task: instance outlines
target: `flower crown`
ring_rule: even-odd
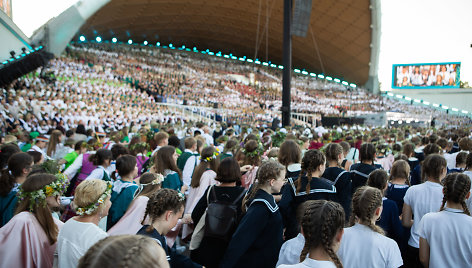
[[[258,146],[254,151],[250,152],[249,152],[244,148],[241,149],[241,150],[244,154],[246,156],[252,157],[256,157],[262,155],[264,152],[264,148],[261,142],[260,143],[259,141]]]
[[[107,186],[103,194],[101,194],[97,201],[85,207],[77,207],[76,209],[76,213],[81,216],[85,215],[83,214],[90,215],[102,204],[103,204],[108,196],[111,195],[112,188],[112,184],[110,182],[106,182],[107,184]]]
[[[40,204],[44,206],[47,205],[45,201],[47,197],[52,196],[59,196],[63,194],[66,190],[69,184],[67,177],[63,173],[59,173],[55,175],[57,179],[53,182],[49,184],[38,190],[30,192],[25,192],[21,185],[17,194],[18,198],[22,201],[29,197],[30,199],[29,210],[32,212],[35,204]]]
[[[179,201],[184,201],[185,199],[185,195],[183,193],[179,192],[178,191]]]
[[[219,149],[217,148],[215,148],[215,151],[212,156],[211,156],[204,158],[201,157],[201,155],[199,159],[202,161],[207,162],[213,161],[212,160],[217,158],[217,157],[220,153]]]
[[[155,175],[156,178],[152,181],[148,183],[144,184],[140,183],[141,186],[154,185],[161,184],[164,180],[164,176],[162,174],[158,173],[150,173],[154,175]]]
[[[139,142],[141,143],[137,143],[130,146],[129,149],[132,151],[138,149],[145,148],[147,150],[151,149],[150,148],[149,144],[145,142]]]

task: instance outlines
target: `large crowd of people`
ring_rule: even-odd
[[[0,145],[0,267],[332,267],[468,267],[472,265],[472,225],[471,208],[472,144],[471,125],[439,127],[387,127],[343,126],[333,128],[295,125],[283,129],[276,124],[270,125],[281,105],[276,70],[265,69],[255,70],[253,66],[220,58],[174,50],[167,51],[136,46],[90,44],[69,46],[66,56],[54,60],[42,72],[21,78],[3,91],[0,109],[3,118]],[[351,115],[395,110],[411,114],[433,112],[438,119],[447,118],[466,124],[465,119],[371,95],[362,91],[346,91],[335,83],[328,84],[300,76],[294,76],[293,111],[331,115],[344,113]],[[227,121],[200,121],[185,110],[158,104],[162,102],[184,104],[196,107],[219,105],[228,112]],[[255,82],[246,82],[243,73],[253,73]]]
[[[2,168],[0,179],[1,194],[0,262],[2,266],[41,267],[126,267],[133,265],[156,267],[398,267],[468,267],[471,263],[472,250],[469,230],[472,226],[470,189],[472,170],[472,148],[471,129],[393,128],[358,129],[292,128],[273,129],[264,127],[224,124],[218,129],[200,122],[182,132],[176,124],[164,122],[148,124],[148,132],[133,132],[126,121],[120,130],[108,133],[87,129],[80,120],[77,127],[66,129],[58,123],[43,134],[17,126],[17,133],[3,136],[0,155]]]
[[[44,69],[19,79],[9,87],[4,88],[0,106],[0,112],[6,120],[1,123],[2,133],[10,132],[11,125],[21,125],[28,131],[32,128],[41,133],[58,124],[66,129],[76,127],[78,121],[84,121],[86,127],[99,128],[102,132],[107,129],[119,129],[126,122],[133,122],[138,129],[142,123],[151,121],[176,123],[190,120],[189,114],[171,109],[165,104],[185,104],[195,108],[189,112],[202,114],[210,118],[221,119],[234,122],[267,124],[279,117],[282,104],[280,82],[280,70],[273,70],[267,67],[255,69],[251,64],[183,51],[108,44],[81,44],[74,46],[70,46],[65,57],[55,59]],[[293,80],[292,101],[292,111],[316,116],[356,116],[387,111],[403,113],[411,117],[428,114],[435,118],[436,124],[461,125],[470,123],[470,118],[450,115],[444,112],[423,106],[417,106],[384,97],[375,96],[361,90],[348,89],[340,84],[323,82],[309,76],[295,75]],[[204,107],[219,107],[215,111]]]

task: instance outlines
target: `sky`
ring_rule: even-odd
[[[456,62],[461,62],[461,81],[468,81],[472,86],[472,26],[472,16],[470,12],[472,8],[472,0],[380,0],[382,13],[381,22],[381,41],[378,73],[381,90],[386,91],[391,90],[392,78],[392,64]],[[13,0],[12,6],[13,20],[28,37],[32,35],[35,29],[42,25],[51,18],[59,14],[78,0]]]
[[[78,1],[76,0],[12,0],[12,15],[14,23],[21,29],[26,36],[31,37],[34,31],[45,23],[50,19],[58,15],[64,11],[72,5]]]
[[[378,74],[382,91],[391,90],[392,80],[392,64],[425,63],[456,62],[461,62],[461,81],[467,81],[472,85],[472,27],[472,14],[472,0],[381,0],[382,16],[382,30]]]

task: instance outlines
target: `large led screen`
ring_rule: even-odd
[[[414,89],[437,88],[458,88],[460,85],[460,62],[450,62],[448,63],[440,63],[418,64],[399,64],[393,65],[393,73],[392,88],[399,89]]]
[[[1,10],[5,13],[11,18],[12,16],[12,7],[11,0],[0,0],[0,10]]]

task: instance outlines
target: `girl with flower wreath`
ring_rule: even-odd
[[[52,267],[56,245],[57,237],[63,223],[52,216],[52,210],[60,207],[60,197],[68,187],[68,179],[62,174],[53,175],[44,173],[40,173],[29,176],[19,188],[18,196],[20,200],[16,212],[17,214],[4,226],[0,230],[0,267]]]
[[[242,166],[250,166],[248,170],[243,174],[241,180],[241,184],[245,189],[249,189],[250,186],[254,183],[256,176],[258,168],[261,162],[261,156],[264,152],[263,145],[254,140],[249,140],[244,146],[244,148],[240,150],[244,155],[244,160]]]
[[[158,150],[154,159],[154,165],[150,171],[153,172],[163,174],[165,178],[162,184],[162,188],[166,188],[173,189],[178,191],[185,192],[189,188],[185,185],[183,185],[182,174],[180,170],[177,165],[178,154],[173,146],[163,146]]]
[[[116,224],[107,232],[109,235],[113,235],[136,234],[142,227],[142,221],[144,217],[145,210],[150,196],[161,188],[162,183],[164,179],[163,175],[156,173],[145,172],[139,179],[138,182],[139,187],[132,202],[126,212]]]
[[[59,267],[76,267],[80,258],[86,253],[88,249],[101,239],[107,237],[106,233],[98,227],[99,222],[103,217],[107,216],[111,204],[110,200],[112,188],[112,183],[97,179],[92,179],[82,182],[76,189],[75,196],[73,201],[74,207],[78,216],[72,218],[65,223],[59,233],[57,240],[58,263]]]
[[[195,169],[193,174],[189,192],[186,202],[185,210],[184,214],[191,214],[196,205],[208,187],[217,183],[215,179],[217,174],[216,173],[219,163],[219,152],[216,148],[212,146],[208,146],[203,149],[202,152],[199,165]],[[183,234],[182,236],[184,239],[193,232],[193,227],[189,225],[184,225],[183,230]]]

